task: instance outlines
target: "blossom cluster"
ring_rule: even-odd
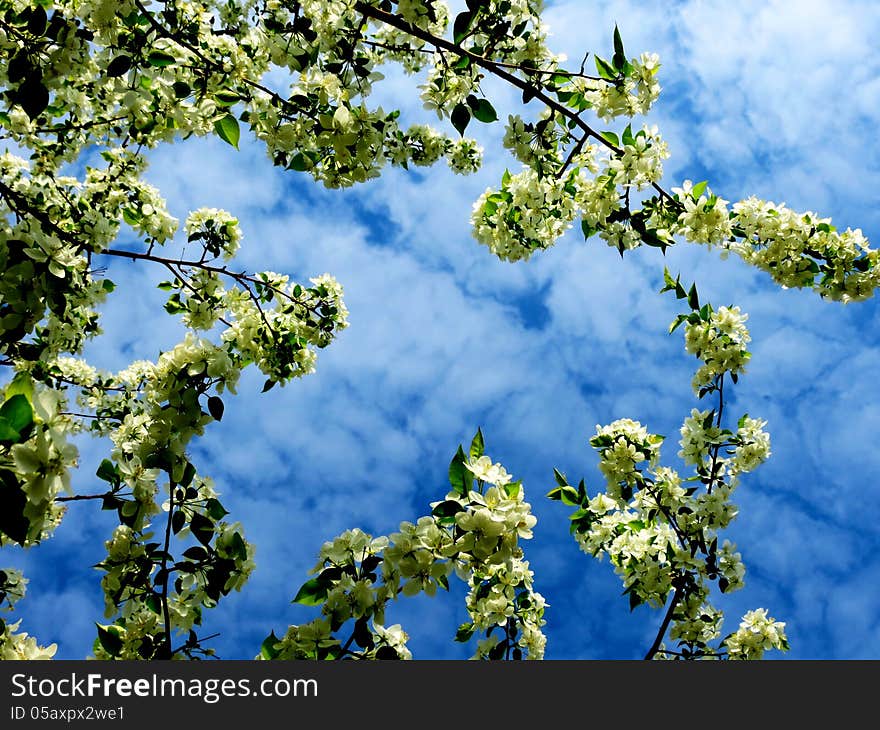
[[[710,410],[693,409],[681,427],[679,456],[696,474],[685,479],[673,468],[661,465],[660,448],[664,437],[651,433],[639,422],[626,418],[598,428],[590,443],[598,452],[606,489],[590,497],[582,480],[575,489],[561,472],[555,471],[557,486],[547,495],[577,509],[571,517],[573,535],[584,552],[596,557],[607,556],[621,579],[632,608],[645,603],[659,609],[669,603],[669,639],[677,643],[677,650],[665,648],[665,625],[648,657],[653,658],[699,658],[704,657],[759,658],[765,649],[788,649],[783,624],[767,618],[763,609],[747,613],[739,630],[721,638],[722,612],[710,603],[713,582],[722,594],[743,588],[745,569],[740,554],[729,540],[719,541],[719,531],[728,526],[739,510],[730,500],[741,475],[752,470],[769,457],[770,443],[763,420],[742,416],[735,432],[722,427],[723,392],[718,379],[733,370],[722,355],[728,344],[716,345],[715,340],[722,336],[736,340],[737,348],[749,341],[742,314],[721,308],[716,313],[709,304],[700,308],[695,288],[689,298],[696,321],[685,333],[686,348],[704,361],[700,369],[715,368],[711,387],[701,394],[716,393],[720,402]],[[676,279],[669,288],[682,288]],[[715,367],[720,360],[728,365]]]
[[[471,587],[465,603],[471,620],[460,627],[455,639],[466,642],[478,631],[486,636],[478,641],[475,658],[543,658],[546,640],[541,630],[546,602],[533,588],[533,576],[518,541],[530,538],[536,521],[524,499],[523,487],[501,466],[482,453],[482,435],[478,432],[467,458],[460,448],[450,467],[451,490],[443,501],[434,503],[430,514],[400,525],[399,531],[386,537],[373,537],[355,528],[323,544],[313,577],[301,587],[294,601],[321,607],[321,617],[302,625],[291,625],[281,639],[272,634],[265,641],[259,657],[267,659],[324,658],[412,658],[406,646],[407,635],[398,624],[386,627],[387,605],[399,596],[430,595],[449,588],[449,577],[455,574]],[[354,622],[350,638],[344,642],[337,634],[348,621]]]
[[[30,636],[25,632],[19,632],[21,620],[11,623],[6,622],[0,618],[0,660],[43,660],[52,659],[57,650],[57,645],[40,646],[35,637]],[[19,570],[7,569],[0,571],[0,610],[8,612],[13,610],[14,604],[25,597],[27,581]]]

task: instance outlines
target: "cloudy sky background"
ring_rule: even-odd
[[[625,257],[574,230],[554,248],[525,263],[502,264],[471,239],[468,220],[473,200],[514,163],[500,146],[501,124],[479,129],[486,152],[486,167],[472,178],[455,177],[444,165],[412,173],[390,170],[379,180],[352,191],[326,191],[302,175],[274,169],[260,146],[246,142],[239,153],[215,138],[176,145],[155,152],[148,178],[162,189],[178,218],[200,206],[224,207],[239,217],[246,237],[238,262],[247,269],[284,271],[299,279],[330,271],[344,284],[351,325],[319,358],[317,374],[261,396],[259,372],[245,375],[236,398],[226,398],[226,414],[191,451],[199,470],[214,477],[225,504],[257,546],[257,569],[249,585],[206,615],[205,633],[223,632],[213,643],[222,658],[251,658],[266,634],[312,618],[315,610],[289,605],[323,541],[352,526],[383,535],[429,511],[428,503],[444,496],[449,458],[481,425],[489,454],[522,480],[540,522],[525,549],[547,602],[548,659],[639,658],[652,641],[662,614],[643,607],[631,613],[612,568],[581,553],[567,532],[568,509],[546,500],[554,465],[595,492],[602,484],[588,440],[598,424],[629,416],[668,436],[664,461],[675,466],[679,423],[696,403],[689,384],[697,361],[684,352],[681,334],[665,334],[680,307],[670,295],[658,296],[664,263],[716,305],[737,304],[750,314],[754,358],[725,412],[767,418],[774,456],[736,492],[741,514],[726,534],[738,544],[747,566],[746,588],[720,601],[731,631],[747,609],[762,606],[787,625],[793,658],[880,658],[880,572],[876,434],[880,431],[878,308],[875,300],[848,306],[822,301],[812,292],[782,291],[764,274],[695,246],[639,250]],[[577,63],[586,49],[608,56],[615,21],[631,56],[646,50],[661,53],[663,93],[651,116],[671,145],[665,184],[709,178],[713,190],[731,202],[752,194],[832,217],[839,228],[858,227],[880,242],[876,131],[880,117],[880,64],[874,49],[880,26],[880,6],[871,2],[552,2],[547,13],[555,47]],[[59,659],[87,656],[103,606],[96,563],[115,521],[87,503],[75,504],[54,538],[29,553],[7,550],[7,563],[23,567],[31,581],[22,628],[59,647]],[[106,334],[88,350],[92,363],[111,370],[174,345],[183,331],[162,309],[161,271],[113,259],[108,274],[119,286],[104,319]],[[456,626],[466,619],[460,586],[450,596],[402,601],[389,612],[388,622],[402,622],[416,658],[465,658],[473,649],[452,643]],[[415,119],[425,117],[410,80],[390,74],[376,96]],[[83,440],[80,489],[87,489],[107,445]],[[495,107],[504,115],[517,107],[517,95],[493,85]]]

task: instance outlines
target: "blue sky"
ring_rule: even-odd
[[[726,533],[737,543],[747,566],[746,588],[720,602],[731,631],[745,610],[762,605],[787,624],[792,658],[880,658],[880,501],[873,495],[880,454],[872,445],[880,426],[878,307],[875,300],[848,306],[822,301],[813,292],[781,291],[764,274],[695,246],[677,245],[663,259],[657,250],[639,250],[625,257],[574,230],[552,249],[525,263],[502,264],[471,239],[468,222],[472,201],[514,163],[499,146],[500,125],[480,129],[487,164],[472,178],[454,177],[444,166],[412,173],[393,171],[355,191],[326,191],[299,174],[274,169],[260,146],[246,142],[239,153],[218,140],[194,140],[155,152],[148,178],[162,189],[175,216],[200,206],[225,207],[240,218],[245,236],[238,262],[249,269],[285,271],[300,279],[330,271],[344,284],[351,325],[319,358],[317,374],[262,395],[259,373],[245,375],[236,398],[226,398],[226,414],[191,451],[199,470],[213,476],[227,506],[257,547],[257,568],[249,585],[207,614],[205,630],[223,632],[213,644],[223,658],[251,658],[267,633],[314,617],[313,610],[289,604],[323,541],[352,526],[382,535],[430,510],[427,503],[443,497],[449,457],[481,425],[489,454],[522,480],[539,521],[532,541],[523,544],[549,608],[547,658],[638,658],[648,648],[662,616],[644,607],[631,614],[612,568],[581,553],[567,533],[567,509],[546,500],[554,465],[595,491],[602,484],[588,440],[597,424],[628,416],[669,437],[664,455],[675,466],[677,428],[696,403],[689,384],[696,362],[665,329],[679,310],[672,296],[658,296],[664,263],[715,304],[737,304],[750,314],[753,360],[730,401],[730,412],[766,418],[774,447],[771,461],[744,480],[736,495],[741,515]],[[715,192],[732,201],[753,194],[832,217],[838,227],[861,227],[870,239],[880,241],[876,131],[880,117],[880,63],[874,50],[880,27],[880,6],[871,2],[570,2],[551,2],[547,15],[553,46],[578,62],[585,49],[607,54],[615,21],[631,56],[645,50],[660,52],[663,93],[651,116],[671,145],[665,183],[708,178]],[[54,538],[28,553],[10,549],[5,557],[31,579],[22,628],[58,646],[60,659],[87,656],[103,606],[95,564],[115,523],[91,504],[74,504]],[[119,286],[104,319],[105,334],[87,352],[94,365],[115,369],[138,357],[153,357],[180,339],[183,330],[162,309],[161,272],[114,259],[107,273]],[[452,642],[456,626],[466,618],[460,586],[449,596],[401,601],[388,615],[409,632],[415,658],[464,658],[470,651]],[[426,118],[409,80],[392,73],[376,94],[412,119]],[[108,445],[82,440],[80,487],[85,489]],[[517,107],[517,95],[491,84],[495,106],[503,115]]]

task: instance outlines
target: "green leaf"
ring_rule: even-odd
[[[216,396],[210,396],[207,403],[210,415],[217,421],[221,421],[224,413],[224,405],[222,399]]]
[[[707,187],[708,181],[704,180],[693,186],[691,191],[692,195],[695,200],[699,198],[705,191]]]
[[[618,137],[614,132],[610,131],[604,131],[599,133],[600,136],[615,147],[619,147],[620,143]]]
[[[264,660],[274,660],[278,656],[280,652],[276,647],[280,640],[275,634],[274,635],[274,629],[264,640],[261,645],[260,654]]]
[[[632,611],[642,603],[642,600],[634,591],[629,593],[629,601],[630,611]]]
[[[173,534],[178,534],[183,528],[186,522],[186,516],[183,511],[178,509],[172,516],[171,521],[171,526]]]
[[[186,83],[182,81],[177,81],[172,84],[172,89],[176,97],[180,99],[187,97],[192,91],[191,87]]]
[[[668,332],[671,334],[684,322],[687,320],[687,316],[682,314],[678,314],[676,318],[670,325]]]
[[[0,417],[0,442],[7,442],[11,444],[19,443],[22,439],[20,433],[15,429],[4,419]]]
[[[238,93],[230,90],[222,90],[215,93],[214,96],[215,101],[221,106],[231,106],[241,100],[241,98]]]
[[[363,649],[368,649],[372,648],[374,644],[372,632],[369,629],[367,616],[363,616],[355,622],[353,633],[353,637],[356,644]]]
[[[42,36],[46,30],[47,22],[47,14],[45,9],[42,6],[38,5],[32,9],[27,25],[28,32],[35,36]]]
[[[122,641],[118,634],[109,630],[108,628],[96,623],[98,634],[98,639],[102,647],[110,656],[114,657],[118,656],[122,649]]]
[[[290,160],[286,168],[301,172],[311,169],[306,157],[301,152],[297,152]]]
[[[6,400],[0,408],[0,418],[2,418],[16,431],[24,437],[33,424],[33,411],[29,401],[25,395],[21,394],[16,394]]]
[[[3,469],[0,473],[0,532],[22,546],[26,540],[30,525],[28,518],[23,514],[27,506],[27,496],[18,483],[14,473]]]
[[[40,74],[31,74],[19,87],[15,94],[15,100],[22,108],[31,120],[36,119],[45,110],[49,103],[50,98],[49,91],[43,83]]]
[[[635,139],[633,135],[632,130],[631,124],[627,124],[625,128],[622,133],[621,140],[623,145],[632,145],[635,143]]]
[[[240,134],[239,121],[231,114],[227,114],[214,122],[214,128],[219,137],[238,150]]]
[[[566,476],[561,472],[555,468],[553,470],[554,474],[554,478],[556,482],[560,487],[564,487],[569,486],[567,480]]]
[[[692,284],[687,296],[688,304],[692,310],[699,310],[700,308],[698,295],[695,284]]]
[[[497,121],[498,117],[495,109],[487,99],[479,99],[473,95],[469,95],[466,100],[474,117],[479,121],[485,123],[489,123]]]
[[[310,606],[317,606],[322,604],[328,595],[330,585],[327,580],[322,580],[319,576],[309,580],[301,586],[292,602]]]
[[[466,496],[472,484],[472,479],[471,472],[464,466],[465,462],[465,455],[460,445],[458,450],[451,461],[448,474],[450,483],[455,493]]]
[[[447,500],[440,503],[433,508],[432,513],[434,516],[441,519],[441,521],[450,520],[454,521],[454,516],[458,513],[465,511],[465,509],[457,500]]]
[[[33,380],[27,373],[21,372],[14,376],[11,382],[6,386],[5,394],[8,399],[17,394],[25,395],[30,402],[33,396]]]
[[[196,474],[196,469],[191,462],[187,461],[182,474],[179,484],[180,487],[187,488],[191,483]]]
[[[122,216],[124,221],[131,226],[135,226],[139,224],[141,220],[141,216],[138,211],[129,207],[125,207],[122,212]]]
[[[582,231],[584,236],[585,240],[596,234],[598,232],[599,228],[589,223],[586,219],[582,219],[581,224]]]
[[[126,55],[120,55],[113,59],[107,66],[107,76],[112,78],[115,77],[120,77],[129,71],[132,65],[132,60],[130,56]]]
[[[147,57],[147,62],[154,67],[166,67],[176,63],[176,58],[172,55],[160,50],[155,49],[150,51]]]
[[[376,651],[375,658],[378,660],[400,660],[401,658],[393,647],[389,646],[382,646]]]
[[[479,427],[472,440],[469,451],[471,457],[475,459],[483,455],[484,453],[484,439],[480,428]]]
[[[204,547],[198,546],[192,546],[183,552],[184,557],[190,560],[197,561],[203,561],[208,559],[209,555],[208,551]]]
[[[626,60],[624,48],[621,36],[617,24],[615,27],[613,37],[614,52],[613,61],[614,67],[618,70],[623,70]]]
[[[466,105],[462,103],[458,103],[454,108],[451,114],[451,121],[453,126],[462,136],[470,121],[471,117],[470,111]]]
[[[206,501],[205,508],[210,517],[215,520],[220,520],[229,513],[223,506],[219,500],[215,498],[210,498]]]
[[[615,70],[609,62],[602,58],[594,54],[594,61],[598,72],[601,77],[607,80],[616,80],[617,74]]]
[[[190,520],[190,529],[195,538],[203,545],[207,546],[210,542],[214,535],[214,524],[211,520],[200,513],[196,512],[192,516]]]
[[[103,459],[96,472],[96,476],[100,479],[109,483],[115,486],[119,484],[120,480],[119,474],[117,469],[113,462],[108,459]]]
[[[570,486],[560,487],[560,499],[566,506],[579,506],[580,502],[578,492],[577,490]]]
[[[473,623],[463,623],[458,628],[456,632],[455,639],[456,642],[464,643],[470,640],[475,631],[475,627]]]
[[[453,35],[454,43],[459,44],[466,37],[475,14],[471,12],[462,12],[457,15],[454,22],[453,31]]]

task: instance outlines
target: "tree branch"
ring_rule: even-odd
[[[644,658],[646,660],[652,660],[657,653],[672,619],[672,616],[681,596],[678,588],[676,588],[671,599],[666,613],[653,643]]]

